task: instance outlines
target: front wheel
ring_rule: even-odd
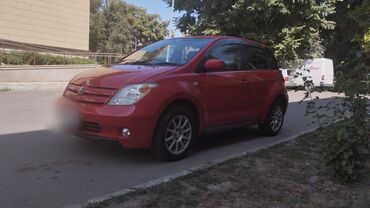
[[[259,129],[265,134],[268,136],[273,136],[277,135],[280,131],[283,124],[284,118],[284,107],[282,102],[280,101],[275,101],[270,108],[267,118],[265,119],[264,123],[259,125]]]
[[[176,161],[185,158],[189,150],[193,143],[194,139],[196,135],[196,129],[195,122],[193,114],[188,108],[180,107],[173,107],[165,111],[159,120],[157,126],[156,132],[153,139],[152,150],[159,157],[168,161]]]

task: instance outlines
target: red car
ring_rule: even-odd
[[[147,46],[133,53],[125,58],[118,64],[84,72],[73,78],[65,91],[62,99],[66,110],[64,114],[69,126],[73,126],[76,134],[86,137],[104,138],[117,141],[126,148],[150,148],[157,155],[167,160],[172,161],[184,158],[196,141],[199,135],[203,133],[251,125],[257,125],[267,135],[277,135],[281,129],[287,108],[288,98],[283,78],[280,72],[276,61],[269,47],[252,41],[233,37],[187,37],[183,38],[166,39]]]

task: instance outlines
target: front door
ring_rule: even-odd
[[[241,57],[239,44],[225,43],[220,43],[212,48],[205,57],[204,62],[209,59],[218,59],[224,61],[225,65],[224,69],[217,71],[206,71],[200,75],[202,78],[202,84],[203,96],[206,112],[206,127],[216,126],[226,124],[228,124],[241,121],[241,109],[242,111],[241,99],[244,73],[241,68]]]

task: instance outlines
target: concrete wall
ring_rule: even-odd
[[[63,90],[71,79],[76,75],[87,70],[98,67],[99,66],[81,66],[80,68],[76,67],[70,68],[63,68],[61,67],[53,69],[53,68],[44,69],[40,68],[30,69],[26,69],[16,70],[18,69],[5,70],[0,68],[0,90],[6,89],[13,90]]]
[[[48,46],[65,48],[79,50],[89,50],[89,10],[90,0],[4,0],[0,0],[0,39]]]
[[[72,69],[46,69],[24,70],[18,70],[0,71],[0,83],[15,82],[67,82],[71,80],[74,76],[89,69],[90,68],[76,68]]]

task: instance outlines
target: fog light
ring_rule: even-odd
[[[127,137],[131,136],[129,135],[131,134],[129,129],[127,128],[123,128],[122,131],[122,136]]]

